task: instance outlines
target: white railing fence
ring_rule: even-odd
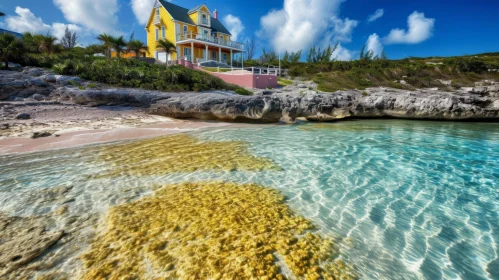
[[[224,40],[220,38],[215,37],[208,34],[194,33],[190,33],[178,34],[177,37],[177,43],[181,41],[192,39],[202,41],[208,42],[216,44],[239,49],[244,49],[244,44],[237,42],[228,40]]]
[[[278,76],[279,74],[279,70],[278,68],[274,68],[266,67],[268,68],[250,67],[238,68],[234,67],[226,68],[216,67],[217,69],[217,73],[225,74],[230,75],[245,75],[250,74],[263,75],[267,75]],[[202,67],[201,65],[201,68],[212,68],[210,67]]]

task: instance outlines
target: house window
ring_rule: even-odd
[[[165,26],[162,26],[162,38],[166,38],[166,30]]]
[[[217,53],[218,52],[214,51],[212,53],[212,59],[215,60],[217,59]]]
[[[159,39],[159,29],[156,28],[155,31],[155,36],[157,42]]]
[[[183,33],[186,34],[188,33],[188,27],[189,26],[185,25],[183,27]]]
[[[157,8],[156,11],[156,16],[160,16],[160,8]]]
[[[223,59],[226,63],[227,59],[227,55],[225,52],[223,55]]]

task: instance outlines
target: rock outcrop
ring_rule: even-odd
[[[136,89],[112,88],[85,88],[86,82],[76,77],[55,75],[45,70],[26,68],[22,72],[0,71],[0,100],[31,96],[32,100],[50,99],[58,101],[68,101],[89,106],[112,105],[123,105],[149,108],[149,113],[176,118],[191,118],[207,120],[273,122],[281,121],[292,122],[301,117],[313,121],[330,121],[347,118],[374,118],[387,117],[413,119],[454,120],[499,120],[499,83],[488,81],[470,88],[465,88],[452,92],[446,92],[435,89],[424,89],[413,91],[384,88],[370,88],[364,91],[353,90],[330,93],[319,93],[315,84],[308,82],[292,85],[280,90],[266,90],[252,96],[242,96],[226,91],[217,91],[198,93],[174,93]]]
[[[291,123],[301,116],[312,121],[330,121],[347,118],[375,118],[386,117],[416,119],[453,120],[499,120],[499,96],[492,94],[481,94],[466,92],[447,92],[424,90],[412,91],[378,88],[371,88],[364,91],[341,91],[333,93],[317,93],[313,91],[309,91],[299,94],[293,92],[285,93],[274,93],[270,95],[241,96],[225,92],[189,93],[164,93],[152,91],[129,89],[83,90],[72,88],[60,88],[53,93],[52,97],[81,104],[96,105],[128,105],[149,107],[150,113],[177,118],[191,118],[209,120],[275,122],[282,120]]]

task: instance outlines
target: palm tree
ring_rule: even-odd
[[[148,53],[149,53],[148,48],[142,41],[138,40],[133,40],[133,39],[128,42],[127,51],[131,51],[135,52],[137,58],[138,58],[141,51],[145,51]]]
[[[109,59],[111,57],[111,53],[110,48],[111,48],[111,44],[113,37],[109,35],[105,34],[107,33],[102,33],[96,38],[100,41],[101,41],[106,50],[106,55]]]
[[[167,54],[168,55],[172,53],[172,52],[176,52],[176,48],[175,44],[171,43],[169,40],[165,39],[161,39],[157,41],[157,48],[160,49],[164,50]]]
[[[51,54],[54,52],[55,48],[55,43],[57,40],[57,38],[49,35],[42,35],[38,37],[39,43],[39,50],[46,53]]]
[[[115,51],[118,58],[120,58],[122,53],[124,52],[127,46],[127,44],[122,36],[119,37],[111,37],[111,40],[110,45]]]
[[[11,34],[0,34],[0,56],[2,60],[5,64],[5,67],[8,68],[8,62],[9,58],[13,57],[17,57],[21,55],[22,54],[24,50],[23,45],[20,39],[15,36]]]

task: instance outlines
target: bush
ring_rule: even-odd
[[[161,65],[151,65],[144,62],[132,59],[109,59],[96,57],[76,56],[73,53],[68,55],[48,56],[31,56],[35,65],[51,65],[50,67],[55,72],[62,75],[75,75],[84,79],[116,86],[140,88],[151,90],[172,91],[203,91],[213,89],[220,89],[235,90],[237,86],[226,83],[220,79],[204,72],[192,70],[181,66],[172,66],[167,68]],[[70,56],[74,57],[72,59],[68,58]]]
[[[240,95],[252,95],[254,94],[250,91],[243,88],[239,88],[234,91],[234,92]]]

